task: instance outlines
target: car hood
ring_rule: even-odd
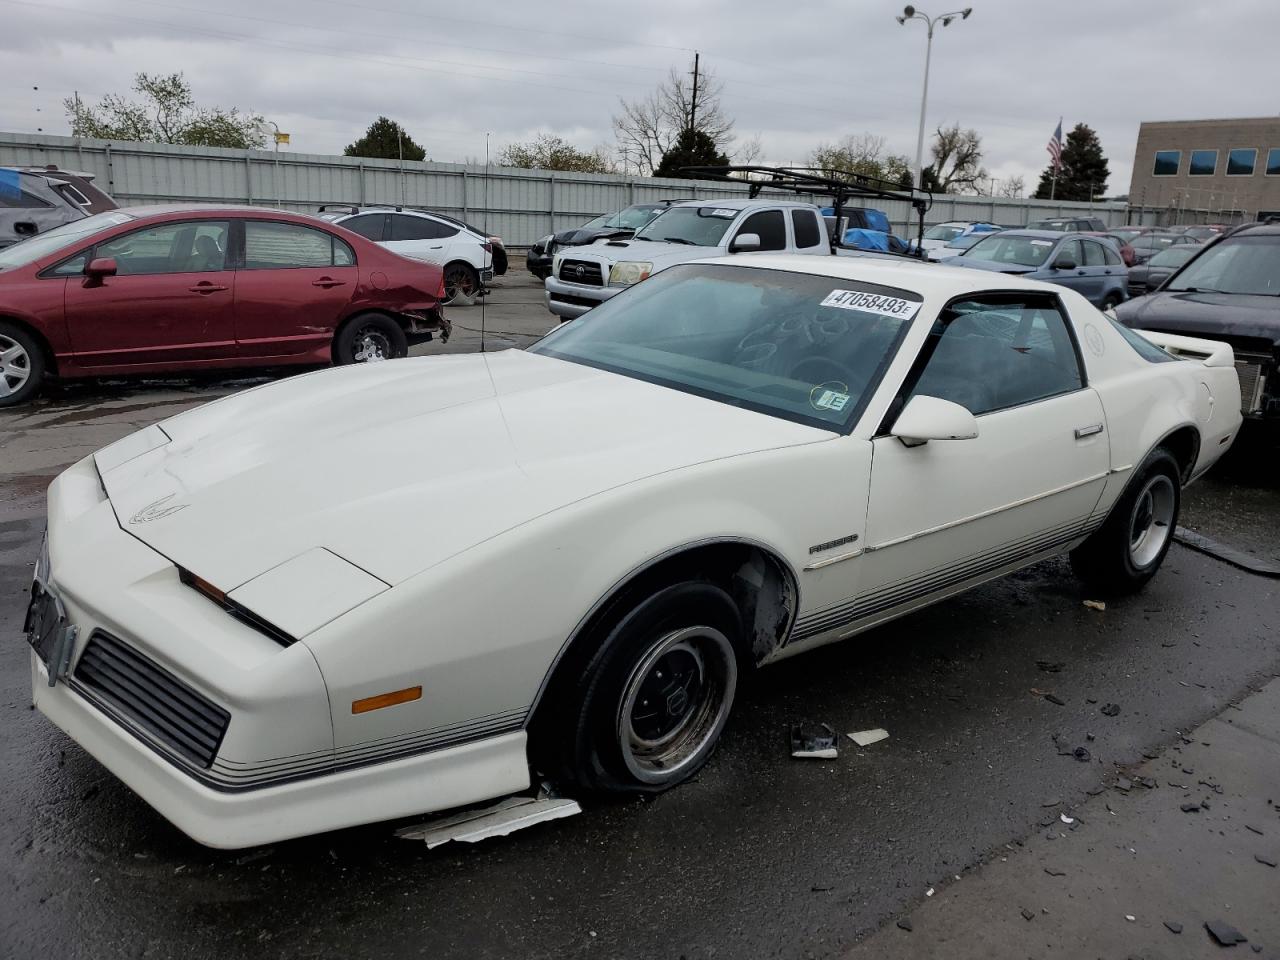
[[[723,248],[654,241],[629,239],[631,240],[597,242],[584,251],[606,263],[614,263],[622,261],[635,261],[650,262],[654,264],[654,272],[667,266],[692,260],[723,256]]]
[[[957,256],[949,259],[949,265],[1013,275],[1024,275],[1034,273],[1040,269],[1039,267],[1000,263],[973,259],[965,256]]]
[[[506,530],[609,489],[707,461],[832,438],[833,434],[612,373],[522,351],[407,359],[302,375],[209,403],[98,452],[98,468],[121,527],[179,565],[227,592],[280,564],[320,548],[393,585]]]
[[[554,242],[557,246],[572,246],[589,244],[603,238],[616,238],[625,239],[633,235],[634,231],[628,228],[577,228],[556,233],[553,238]]]
[[[1170,292],[1155,293],[1117,307],[1117,317],[1129,327],[1195,335],[1263,338],[1280,346],[1280,297],[1212,293]]]

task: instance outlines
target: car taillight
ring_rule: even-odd
[[[486,253],[492,253],[493,246],[491,242],[487,241],[481,244]]]

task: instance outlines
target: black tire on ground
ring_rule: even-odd
[[[1112,509],[1105,523],[1080,546],[1070,553],[1072,569],[1087,585],[1105,594],[1117,596],[1135,592],[1143,587],[1159,569],[1171,544],[1180,508],[1181,475],[1176,459],[1165,448],[1158,448],[1140,467]]]
[[[40,390],[46,370],[45,352],[42,345],[33,335],[23,328],[8,322],[0,321],[0,408],[21,405],[33,399]]]
[[[447,265],[444,270],[445,298],[446,305],[462,306],[471,304],[481,292],[480,278],[474,268],[464,262],[454,262]]]
[[[573,668],[572,678],[547,694],[558,697],[548,723],[539,729],[535,752],[543,769],[559,781],[591,794],[657,793],[692,777],[711,756],[731,709],[737,684],[741,629],[739,612],[726,592],[707,582],[686,581],[656,591],[613,622],[584,665]]]
[[[382,313],[366,313],[354,317],[343,326],[335,339],[333,349],[334,363],[338,365],[372,362],[403,357],[407,355],[408,346],[405,333],[395,321]]]
[[[1100,308],[1104,312],[1109,309],[1113,309],[1122,302],[1123,302],[1119,296],[1115,294],[1108,294],[1105,298]]]

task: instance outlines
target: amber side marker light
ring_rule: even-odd
[[[182,582],[196,590],[208,598],[221,605],[225,605],[227,601],[226,593],[207,581],[184,569],[180,569],[179,575]]]
[[[351,707],[352,714],[358,714],[413,701],[420,699],[422,695],[422,686],[415,686],[403,689],[353,701]]]

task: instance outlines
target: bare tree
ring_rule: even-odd
[[[851,134],[833,144],[821,143],[806,158],[807,165],[820,168],[830,176],[845,175],[862,176],[898,182],[909,179],[909,165],[905,156],[885,154],[887,138],[867,132],[860,134]]]
[[[693,118],[696,130],[709,136],[717,148],[723,151],[733,140],[733,122],[724,114],[720,101],[724,84],[708,69],[699,74],[696,113],[693,109],[692,77],[672,67],[666,79],[648,96],[635,100],[620,99],[620,112],[612,118],[619,153],[625,156],[625,166],[633,166],[642,174],[652,174]]]
[[[998,196],[1006,198],[1021,198],[1025,192],[1025,182],[1023,177],[1020,175],[1008,178],[1001,183],[998,190]]]
[[[949,127],[937,129],[931,149],[933,160],[923,172],[922,181],[924,185],[935,192],[958,193],[966,191],[981,192],[981,181],[988,179],[988,174],[981,164],[982,154],[981,136],[974,129],[962,130],[958,123]]]
[[[757,133],[739,142],[730,156],[733,163],[738,164],[754,164],[760,157],[763,151],[761,135]]]

